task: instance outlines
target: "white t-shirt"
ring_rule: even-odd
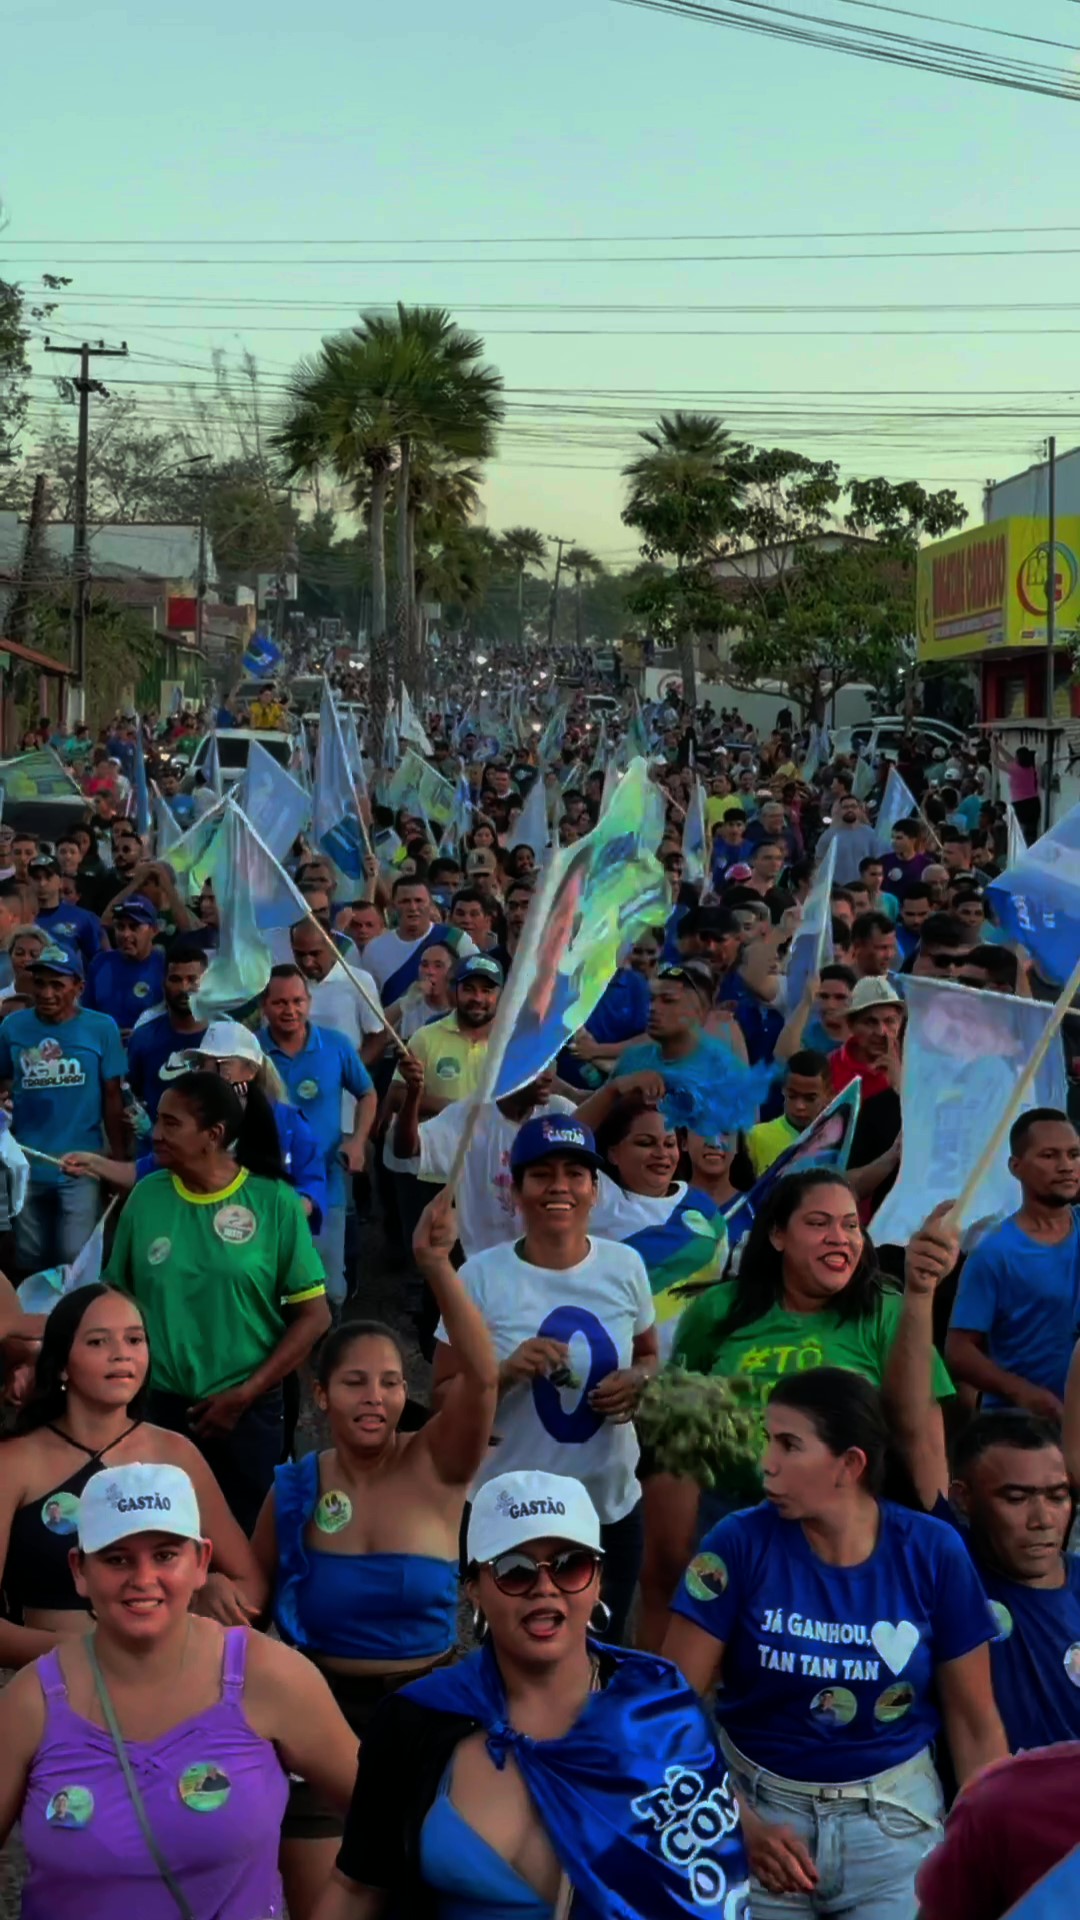
[[[664,1224],[675,1207],[681,1203],[687,1190],[686,1182],[676,1182],[673,1192],[657,1197],[635,1194],[623,1190],[602,1171],[598,1176],[598,1197],[590,1217],[590,1229],[594,1234],[621,1242],[643,1229]]]
[[[484,1106],[477,1121],[456,1195],[459,1238],[467,1258],[513,1240],[521,1232],[510,1173],[510,1152],[520,1124],[505,1117],[495,1102]],[[422,1180],[443,1184],[449,1176],[466,1118],[473,1103],[456,1100],[419,1127],[420,1153],[418,1161],[411,1162]],[[557,1095],[547,1102],[532,1109],[528,1118],[574,1113],[573,1103]]]
[[[581,1263],[567,1270],[545,1270],[521,1259],[513,1244],[498,1245],[467,1260],[459,1272],[461,1280],[486,1320],[500,1363],[525,1340],[542,1335],[567,1342],[575,1384],[561,1389],[544,1377],[513,1388],[500,1400],[495,1419],[496,1441],[474,1481],[471,1494],[495,1475],[514,1470],[548,1471],[577,1477],[587,1489],[603,1525],[614,1523],[629,1514],[641,1495],[636,1475],[639,1447],[633,1424],[604,1420],[589,1407],[587,1395],[609,1373],[631,1366],[634,1338],[655,1324],[655,1310],[645,1267],[639,1255],[627,1246],[597,1238]],[[447,1340],[442,1323],[436,1337]]]
[[[376,981],[381,994],[382,987],[408,959],[422,942],[428,938],[429,930],[411,940],[402,939],[393,929],[376,936],[364,948],[364,966]],[[459,933],[456,945],[456,957],[460,958],[477,951],[475,944],[468,935]]]

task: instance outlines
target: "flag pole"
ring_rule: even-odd
[[[308,907],[304,910],[306,918],[319,934],[324,943],[328,947],[363,1000],[379,1020],[386,1033],[402,1055],[410,1055],[410,1050],[390,1021],[381,1005],[373,999],[340,951],[335,942]]]
[[[988,1141],[951,1210],[948,1222],[958,1230],[963,1215],[972,1202],[978,1188],[998,1153],[1020,1111],[1029,1089],[1080,988],[1080,959],[1078,959],[1054,1006],[1043,1032],[1024,1067]]]

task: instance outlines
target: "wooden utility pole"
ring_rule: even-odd
[[[103,341],[93,344],[85,342],[78,347],[54,345],[47,337],[44,343],[46,352],[78,355],[80,363],[79,374],[73,381],[79,408],[74,510],[73,574],[71,618],[71,658],[74,686],[79,701],[85,701],[86,629],[90,598],[90,561],[88,541],[88,471],[89,399],[92,391],[106,398],[108,390],[103,383],[90,378],[90,357],[127,357],[128,349],[125,341],[117,348],[107,348]]]

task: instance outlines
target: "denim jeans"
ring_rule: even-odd
[[[31,1183],[22,1209],[15,1221],[16,1250],[19,1269],[24,1277],[48,1267],[73,1263],[90,1238],[100,1215],[100,1183],[91,1177],[65,1178],[56,1187]]]
[[[805,1843],[818,1870],[818,1885],[812,1893],[773,1894],[751,1879],[751,1910],[755,1920],[807,1920],[811,1916],[843,1915],[843,1920],[916,1920],[915,1875],[926,1856],[942,1838],[943,1793],[928,1749],[898,1768],[861,1784],[861,1795],[846,1785],[843,1798],[826,1796],[839,1790],[787,1781],[753,1765],[722,1740],[734,1783],[741,1797],[767,1822],[790,1827]]]
[[[321,1257],[325,1269],[327,1296],[331,1305],[340,1308],[346,1297],[345,1257],[346,1205],[343,1199],[340,1204],[333,1204],[326,1208],[320,1233],[314,1237],[314,1244]]]

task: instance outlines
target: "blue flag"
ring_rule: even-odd
[[[1020,943],[1031,953],[1043,978],[1053,984],[1065,983],[1080,951],[1080,805],[1076,806],[1021,854],[988,889],[989,902],[1007,936]]]
[[[215,797],[220,800],[223,796],[223,783],[216,729],[211,726],[208,747],[202,770]]]
[[[298,782],[282,767],[258,740],[252,740],[246,770],[235,795],[237,804],[248,817],[275,858],[284,860],[297,837],[309,823],[311,816],[311,801]]]
[[[434,1711],[467,1717],[480,1725],[497,1769],[511,1756],[572,1888],[574,1920],[625,1920],[637,1914],[652,1920],[698,1920],[707,1913],[719,1920],[748,1920],[748,1878],[737,1804],[715,1734],[702,1705],[675,1666],[660,1657],[616,1647],[602,1649],[615,1671],[567,1732],[557,1739],[532,1740],[512,1727],[498,1665],[488,1644],[463,1661],[409,1684],[402,1696]]]
[[[261,994],[269,979],[273,956],[264,935],[271,929],[292,926],[307,916],[306,902],[234,801],[227,802],[222,826],[213,843],[209,873],[218,907],[220,927],[219,942],[198,991],[192,996],[192,1008],[202,1022],[231,1015]]]
[[[684,823],[682,846],[685,868],[685,880],[692,884],[705,882],[708,862],[704,787],[700,779],[695,779]]]
[[[282,652],[267,635],[257,632],[249,642],[244,654],[242,663],[246,673],[253,677],[268,678],[283,658]]]
[[[819,972],[823,963],[832,958],[831,913],[831,892],[835,868],[836,844],[834,839],[817,869],[805,902],[801,921],[792,943],[787,968],[787,1006],[792,1013],[800,1004],[811,978]]]
[[[1043,1876],[1016,1904],[1009,1908],[1004,1920],[1064,1920],[1080,1911],[1080,1845],[1072,1849],[1051,1871]]]
[[[891,836],[892,831],[898,821],[909,817],[918,817],[918,806],[917,802],[893,763],[890,767],[885,788],[875,825],[881,847],[884,852],[892,852]]]
[[[313,801],[313,828],[315,840],[347,880],[358,881],[363,877],[367,848],[337,711],[325,677],[321,703]]]

